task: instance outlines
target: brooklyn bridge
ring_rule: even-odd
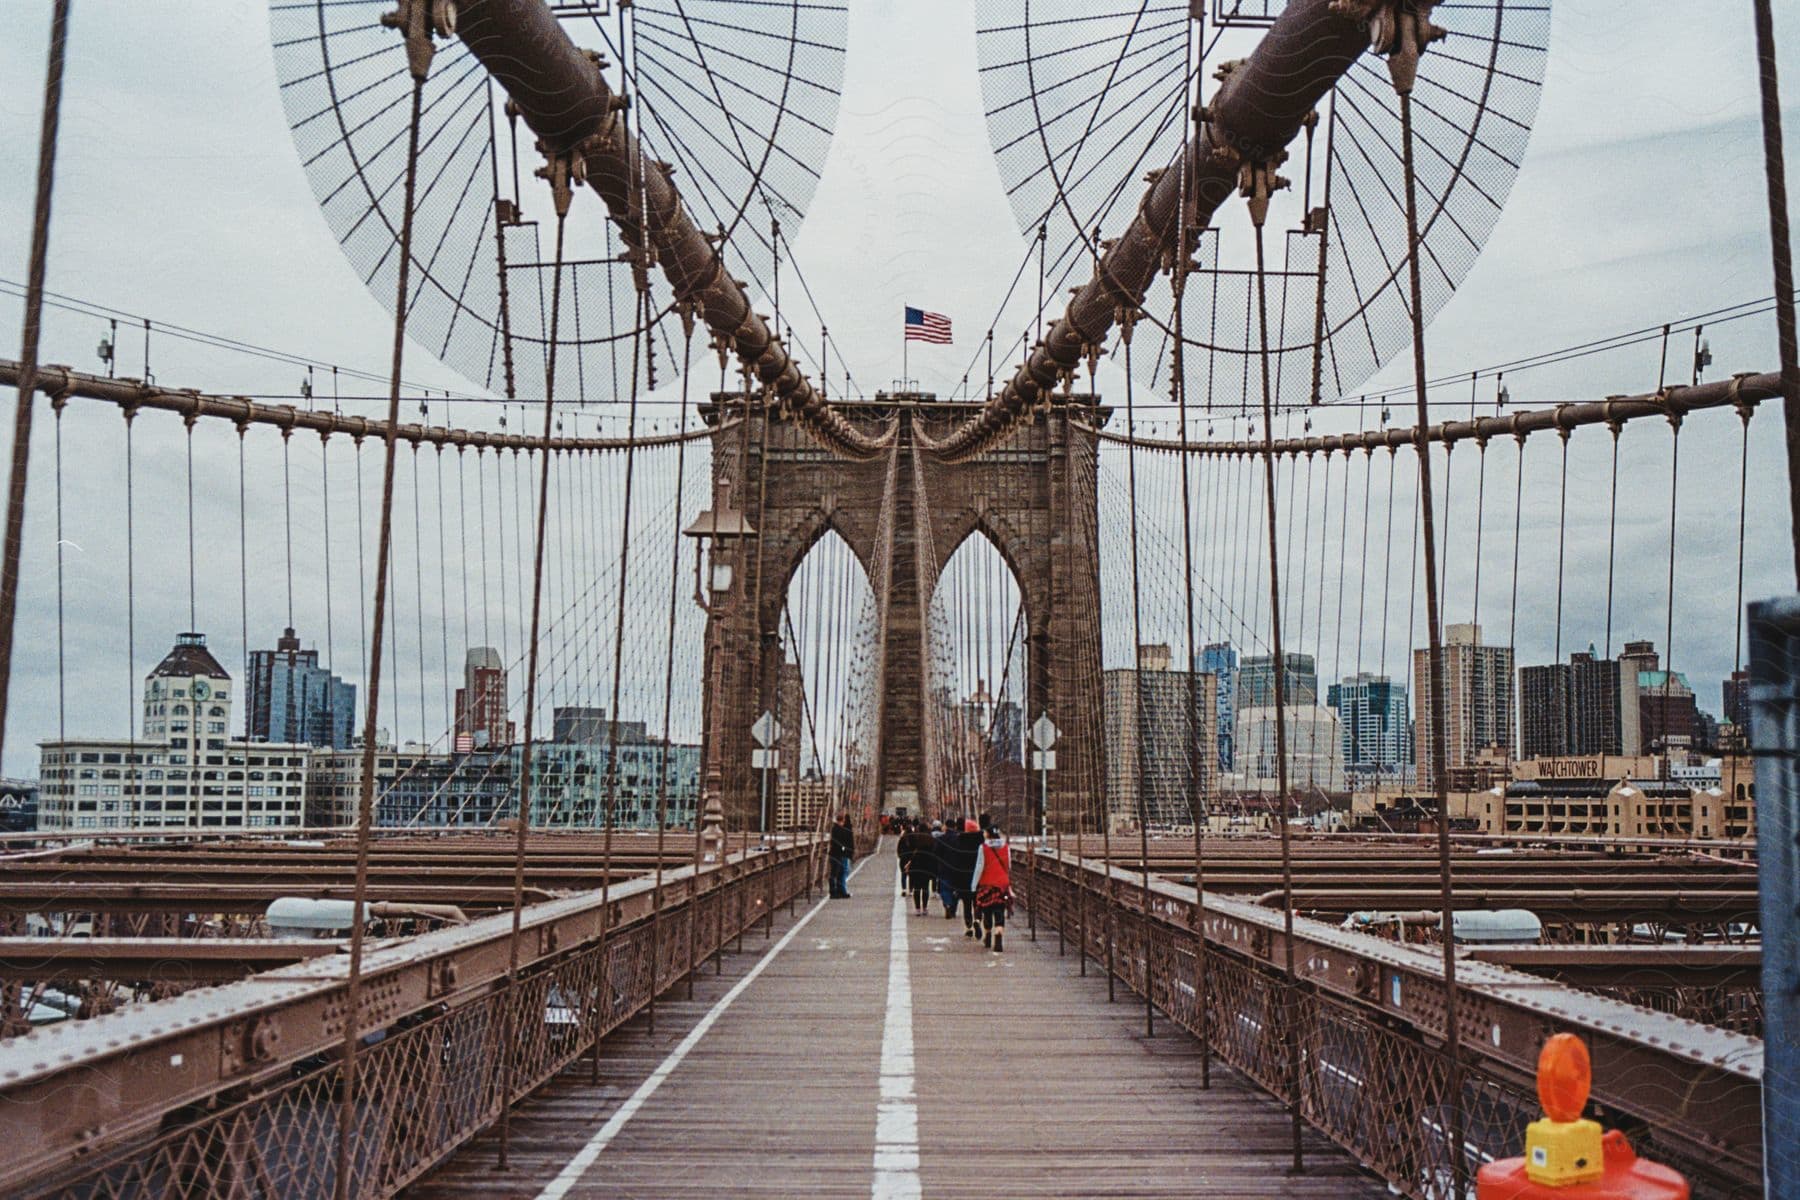
[[[1778,40],[1800,12],[1763,0],[1674,15],[1600,0],[938,0],[906,6],[790,0],[285,0],[154,13],[48,0],[0,14],[4,253],[0,303],[22,334],[0,377],[15,392],[0,603],[0,1195],[61,1198],[629,1196],[1788,1197],[1800,1195],[1800,387]]]

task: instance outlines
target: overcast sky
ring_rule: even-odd
[[[1547,77],[1528,156],[1501,221],[1468,279],[1428,332],[1432,374],[1449,374],[1765,296],[1771,292],[1750,6],[1664,0],[1558,0]],[[54,291],[377,374],[385,371],[391,320],[340,254],[297,159],[278,99],[266,11],[242,0],[77,0],[69,53],[49,276]],[[836,132],[795,256],[862,386],[885,386],[902,373],[898,313],[909,302],[953,316],[958,345],[913,350],[909,372],[928,388],[953,391],[1025,250],[987,145],[970,0],[852,0],[846,73]],[[1703,414],[1682,432],[1674,656],[1711,710],[1733,661],[1738,423],[1726,414]],[[0,0],[0,279],[24,278],[49,4]],[[1669,437],[1646,426],[1624,440],[1615,637],[1662,637],[1670,616],[1667,588]],[[18,670],[4,772],[35,775],[35,741],[55,731],[53,531],[43,485],[52,444],[36,441]],[[70,732],[123,733],[126,679],[114,637],[122,573],[106,547],[86,547],[104,558],[66,597],[70,650]],[[1603,638],[1607,439],[1598,429],[1573,438],[1562,652]],[[1528,454],[1517,638],[1520,662],[1547,661],[1555,642],[1556,448],[1547,442]],[[1751,427],[1745,593],[1750,598],[1793,589],[1778,414],[1770,405]],[[293,393],[301,368],[162,338],[151,349],[158,381],[220,392]],[[1515,406],[1653,389],[1655,347],[1592,357],[1508,378]],[[122,460],[97,429],[73,449],[70,507],[88,503],[98,539],[104,503],[118,488]],[[1760,317],[1710,329],[1714,376],[1776,367],[1772,320]],[[135,669],[141,675],[186,619],[186,580],[162,579],[144,587]],[[92,370],[103,321],[57,313],[48,319],[43,358]],[[201,499],[235,515],[234,438],[203,445]],[[1466,620],[1474,604],[1471,548],[1449,552],[1447,618]],[[411,346],[405,373],[415,384],[470,394],[474,386]],[[1800,51],[1783,54],[1790,162],[1800,158]],[[1509,619],[1504,570],[1484,553],[1483,624]],[[0,294],[0,354],[16,357],[20,302]],[[212,546],[203,529],[200,558],[237,582],[235,545]],[[1800,2],[1776,3],[1778,34],[1800,47]],[[141,332],[121,336],[120,373],[142,374]],[[1159,604],[1145,638],[1179,640],[1171,604]],[[1349,669],[1315,615],[1305,639]],[[177,536],[149,511],[138,537]],[[1493,469],[1511,484],[1512,449],[1495,449]],[[1511,497],[1486,518],[1510,532]],[[1675,346],[1670,374],[1684,373],[1690,345]],[[1408,372],[1395,363],[1375,383],[1401,383]],[[225,614],[199,623],[236,626],[236,598]],[[1386,665],[1403,671],[1397,633]],[[236,675],[240,645],[222,656]]]

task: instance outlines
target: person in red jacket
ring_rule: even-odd
[[[972,880],[977,917],[982,931],[983,943],[997,953],[1003,952],[1003,939],[1005,919],[1011,904],[1010,873],[1010,848],[1001,830],[991,825],[977,854]]]

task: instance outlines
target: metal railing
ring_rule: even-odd
[[[734,853],[718,864],[669,871],[659,892],[649,877],[524,909],[522,970],[509,980],[510,913],[371,947],[364,964],[357,1027],[362,1032],[347,1196],[387,1196],[416,1179],[749,928],[810,887],[822,863],[816,838],[802,837],[780,847]],[[11,1149],[0,1165],[0,1195],[91,1199],[331,1196],[336,1186],[347,961],[342,955],[316,959],[77,1024],[73,1021],[0,1044],[0,1137]]]
[[[1110,873],[1099,863],[1039,847],[1014,874],[1035,923],[1060,930],[1075,953],[1084,953],[1188,1032],[1207,1041],[1214,1052],[1285,1104],[1298,1102],[1303,1118],[1407,1196],[1438,1198],[1452,1194],[1446,1118],[1450,1072],[1445,1053],[1442,958],[1436,947],[1401,945],[1296,916],[1294,983],[1284,973],[1283,914],[1240,900],[1209,895],[1197,906],[1195,889],[1114,867]],[[1464,1150],[1469,1166],[1519,1153],[1526,1123],[1540,1116],[1533,1067],[1548,1033],[1574,1031],[1589,1044],[1594,1065],[1594,1099],[1607,1125],[1623,1128],[1639,1150],[1686,1173],[1698,1198],[1761,1196],[1761,1040],[1631,1005],[1492,964],[1463,959],[1458,968]]]

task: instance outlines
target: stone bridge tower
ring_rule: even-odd
[[[938,402],[932,394],[878,394],[874,402],[838,403],[839,410],[872,436],[896,429],[895,450],[867,462],[839,458],[778,413],[746,412],[742,393],[719,393],[704,411],[714,428],[713,449],[714,496],[722,496],[757,529],[722,554],[733,566],[730,590],[713,593],[707,630],[704,696],[706,727],[703,791],[719,800],[728,829],[756,829],[762,819],[749,730],[761,711],[775,709],[781,660],[780,621],[790,580],[808,551],[828,531],[837,531],[878,587],[880,549],[891,540],[886,626],[878,630],[881,715],[875,756],[878,797],[855,798],[866,809],[938,812],[937,798],[927,794],[922,738],[928,651],[922,633],[932,579],[921,577],[914,541],[927,530],[940,568],[968,536],[987,536],[1008,564],[1020,590],[1026,625],[1026,724],[1047,711],[1062,733],[1048,790],[1048,817],[1053,829],[1093,828],[1099,819],[1104,770],[1095,434],[1111,413],[1086,396],[1060,397],[998,447],[964,463],[944,463],[914,449],[917,433],[938,440],[968,417],[973,405]],[[928,524],[920,525],[914,463],[923,472]],[[891,539],[884,538],[880,519],[892,471]],[[1038,811],[1037,786],[1023,802]]]

